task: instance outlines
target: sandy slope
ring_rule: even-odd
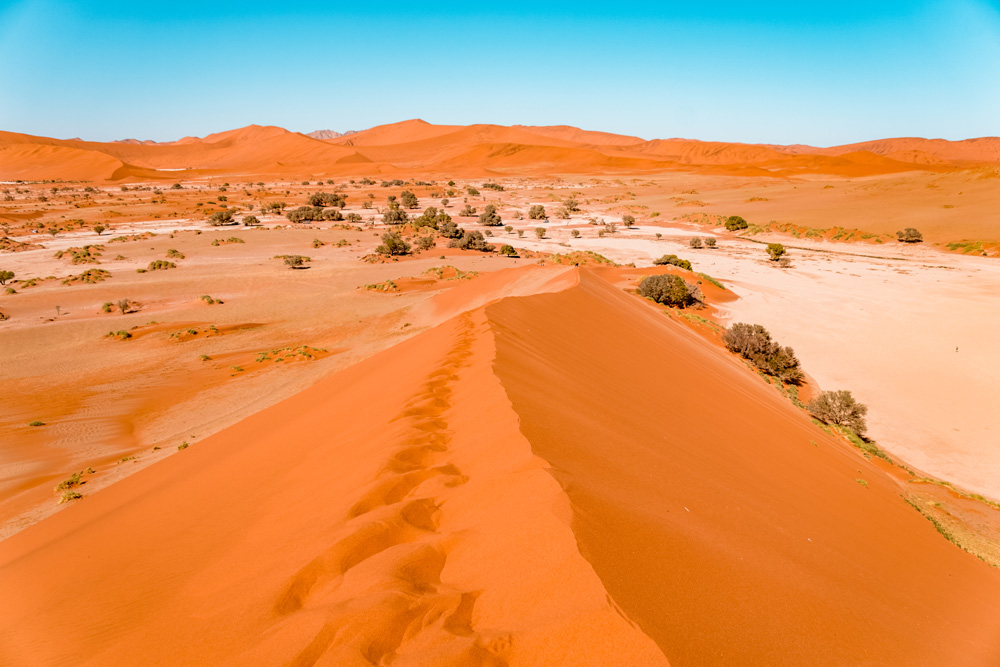
[[[6,602],[0,608],[0,663],[11,665],[62,664],[244,664],[547,665],[666,665],[660,650],[617,611],[590,565],[577,552],[565,496],[517,430],[517,420],[492,369],[493,339],[481,309],[464,315],[346,371],[88,499],[0,544],[0,580]]]
[[[1000,574],[949,544],[899,498],[894,483],[840,442],[831,440],[737,361],[591,271],[535,268],[513,282],[532,296],[502,298],[483,308],[481,301],[503,295],[491,281],[463,285],[428,310],[450,320],[344,371],[82,501],[0,544],[0,664],[62,664],[595,665],[819,664],[995,665],[1000,654]]]
[[[830,440],[732,358],[676,326],[643,301],[631,300],[598,278],[584,273],[579,287],[555,294],[505,300],[486,309],[498,335],[496,371],[521,419],[521,430],[570,496],[579,546],[624,611],[654,638],[674,665],[846,665],[995,665],[1000,659],[1000,574],[943,541],[926,521],[900,500],[897,488],[872,464]]]

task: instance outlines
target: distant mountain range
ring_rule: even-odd
[[[913,171],[943,172],[1000,166],[1000,138],[988,137],[959,141],[913,138],[886,139],[828,148],[711,142],[683,139],[645,139],[563,126],[435,125],[416,119],[355,132],[316,131],[307,135],[272,126],[250,126],[216,134],[161,143],[131,139],[114,142],[90,142],[78,139],[62,140],[0,131],[0,180],[62,180],[95,181],[172,180],[209,176],[299,177],[436,175],[460,177],[639,174],[673,171],[790,178],[819,174],[844,177],[857,177]]]

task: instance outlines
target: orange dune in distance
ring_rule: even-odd
[[[479,177],[498,174],[650,173],[660,171],[690,171],[717,174],[781,177],[815,174],[850,178],[915,171],[943,172],[1000,165],[1000,138],[990,137],[957,141],[911,138],[887,139],[829,148],[759,145],[674,139],[650,140],[564,126],[539,127],[486,125],[446,126],[411,120],[326,139],[316,138],[277,127],[251,126],[198,138],[190,137],[166,144],[133,140],[100,143],[76,139],[61,140],[0,131],[0,180],[33,180],[54,179],[96,181],[169,180],[207,176],[361,176],[447,173],[456,177]]]
[[[324,380],[0,543],[0,664],[587,665],[705,665],[764,664],[997,665],[1000,658],[1000,573],[951,545],[905,503],[881,469],[826,433],[716,346],[615,285],[615,270],[533,266],[479,284],[471,281],[427,306],[428,317],[448,316],[445,322]],[[502,283],[522,284],[524,292],[497,292]]]

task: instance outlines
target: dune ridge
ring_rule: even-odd
[[[437,174],[460,177],[479,177],[497,174],[651,173],[663,170],[748,176],[794,177],[805,174],[857,177],[918,171],[935,173],[1000,165],[1000,137],[987,137],[958,141],[912,138],[893,138],[832,147],[760,145],[680,139],[644,139],[565,126],[435,125],[415,119],[328,138],[292,132],[279,127],[254,125],[214,134],[162,143],[143,141],[91,142],[78,139],[62,140],[0,131],[0,180],[29,180],[52,179],[96,181],[175,180],[181,171],[186,179],[210,176],[305,177]]]

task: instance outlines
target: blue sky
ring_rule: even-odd
[[[806,3],[685,2],[633,3],[421,3],[219,2],[62,2],[58,0],[0,1],[0,129],[62,138],[170,140],[253,124],[275,124],[295,131],[359,129],[416,117],[435,123],[566,124],[651,138],[682,137],[710,140],[831,145],[894,136],[922,136],[955,139],[1000,134],[1000,0]]]

